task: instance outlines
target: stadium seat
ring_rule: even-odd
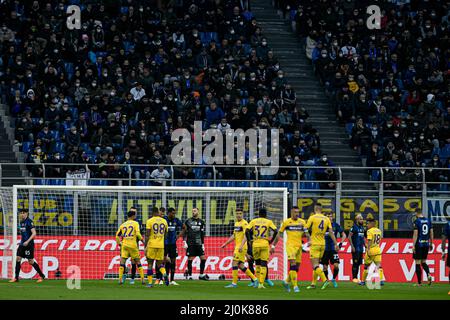
[[[55,152],[61,153],[64,152],[65,148],[65,143],[61,142],[56,142],[55,147]]]
[[[61,138],[60,135],[59,131],[55,130],[51,130],[50,132],[52,136],[53,139],[55,139],[55,141],[60,141]]]
[[[89,144],[87,143],[82,143],[81,142],[80,147],[83,151],[87,152],[91,150]]]
[[[349,135],[351,135],[352,130],[354,125],[354,123],[347,123],[345,126],[346,133]]]
[[[22,145],[22,152],[26,153],[30,153],[31,152],[31,148],[33,144],[33,142],[23,142]]]

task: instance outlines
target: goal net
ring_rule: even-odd
[[[0,240],[1,278],[9,278],[13,277],[13,269],[17,245],[21,239],[17,226],[21,223],[17,213],[22,209],[28,210],[30,218],[34,221],[37,233],[35,244],[35,258],[48,278],[53,279],[62,279],[70,277],[73,270],[78,270],[82,279],[117,279],[120,259],[120,252],[115,240],[115,234],[120,224],[126,220],[126,213],[132,205],[138,209],[137,220],[141,226],[141,231],[144,235],[145,223],[150,216],[152,207],[175,208],[177,217],[183,222],[192,215],[192,208],[197,207],[206,223],[205,252],[207,259],[205,272],[212,279],[231,278],[232,256],[234,248],[234,242],[223,249],[219,248],[233,232],[236,208],[242,208],[247,222],[254,218],[260,208],[265,207],[269,218],[279,227],[287,214],[287,189],[282,188],[158,187],[111,187],[89,186],[16,186],[0,189],[0,202],[2,218],[2,236]],[[287,262],[284,252],[284,244],[281,240],[269,262],[269,275],[271,279],[282,279],[286,271]],[[182,245],[182,238],[177,243],[178,253],[175,279],[183,279],[187,263],[186,251]],[[23,260],[20,278],[32,278],[37,272]],[[198,276],[200,265],[199,257],[193,261],[193,277]],[[141,262],[145,270],[147,267],[143,245],[140,244]],[[130,260],[126,264],[130,268]]]

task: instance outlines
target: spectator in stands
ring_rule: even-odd
[[[171,177],[169,172],[163,167],[165,166],[158,166],[158,168],[152,171],[149,177],[155,180],[154,183],[157,185],[163,185],[164,181],[170,178]]]

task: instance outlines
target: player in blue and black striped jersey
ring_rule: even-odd
[[[174,277],[176,269],[176,261],[178,254],[176,242],[180,233],[182,229],[182,222],[175,216],[177,211],[173,208],[168,208],[168,214],[164,218],[166,219],[168,226],[168,233],[165,240],[165,246],[166,268],[167,272],[170,274],[170,285],[180,285],[174,281]]]
[[[416,273],[418,284],[415,286],[421,286],[422,280],[422,267],[425,272],[427,276],[428,284],[431,285],[432,279],[429,268],[426,262],[429,250],[432,249],[432,244],[434,236],[432,225],[430,220],[423,216],[423,213],[417,208],[416,215],[416,220],[414,221],[413,242],[413,258],[415,262]]]
[[[337,286],[336,278],[337,278],[339,271],[339,265],[340,261],[338,253],[335,249],[334,242],[327,231],[325,234],[325,249],[324,253],[320,262],[323,266],[324,273],[328,280],[328,265],[331,264],[333,265],[333,277],[332,282],[335,289]],[[341,238],[339,244],[339,248],[341,247],[341,243],[346,240],[346,235],[342,227],[337,223],[333,219],[333,212],[328,212],[326,215],[330,220],[332,224],[332,229],[336,239]]]
[[[358,214],[355,218],[354,224],[350,230],[348,238],[351,246],[353,264],[352,265],[352,281],[355,283],[359,283],[358,276],[362,262],[363,258],[365,243],[365,234],[364,221],[362,215]]]
[[[45,278],[45,276],[37,263],[34,259],[34,240],[36,236],[36,232],[35,227],[33,222],[28,215],[28,211],[24,210],[20,210],[20,226],[21,240],[19,246],[17,250],[17,255],[15,269],[15,277],[9,282],[18,282],[21,266],[21,262],[23,258],[27,259],[29,263],[36,271],[39,275],[38,283],[43,281]]]
[[[449,245],[447,251],[446,250],[446,242],[448,239],[450,243],[450,241],[450,221],[447,221],[443,230],[442,239],[441,249],[442,251],[442,261],[445,261],[446,255],[447,257],[446,265],[449,270],[450,270],[450,255],[448,252],[450,249],[450,244]],[[450,282],[450,271],[449,273],[449,284]],[[450,291],[449,290],[448,295],[450,295]]]

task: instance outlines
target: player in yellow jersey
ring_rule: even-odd
[[[321,204],[316,204],[314,208],[314,214],[311,215],[308,220],[305,227],[310,232],[310,258],[313,270],[313,275],[312,284],[306,288],[309,289],[315,289],[316,287],[317,277],[319,276],[323,282],[322,289],[324,289],[330,284],[319,264],[325,250],[325,235],[328,233],[334,243],[335,249],[338,253],[339,249],[338,244],[333,232],[331,222],[322,212],[322,208]]]
[[[376,221],[372,218],[367,218],[367,244],[366,253],[364,259],[364,270],[362,278],[360,285],[365,285],[365,282],[368,275],[368,270],[373,261],[374,265],[375,264],[379,271],[380,281],[383,279],[383,270],[381,266],[382,257],[380,245],[382,237],[381,231],[376,226]]]
[[[246,228],[248,223],[243,217],[243,210],[238,208],[236,211],[236,221],[234,227],[234,232],[229,238],[220,248],[224,248],[230,243],[234,240],[235,242],[235,247],[233,255],[232,270],[232,283],[224,288],[236,288],[238,279],[238,268],[247,275],[254,282],[256,279],[255,275],[248,269],[246,268],[244,264],[247,254],[247,242],[244,246],[240,251],[240,246],[245,236]]]
[[[284,221],[280,228],[278,233],[273,243],[273,247],[277,244],[281,234],[285,231],[287,236],[286,245],[287,257],[289,261],[289,273],[287,277],[283,282],[283,285],[289,293],[291,284],[295,293],[300,292],[297,281],[297,275],[302,259],[302,240],[305,229],[306,221],[300,218],[299,217],[299,208],[295,205],[291,210],[291,217]],[[308,232],[305,236],[309,237]]]
[[[139,224],[135,220],[137,214],[136,210],[130,210],[127,214],[128,220],[121,225],[116,233],[116,243],[120,246],[121,254],[121,260],[119,270],[119,284],[123,284],[126,278],[126,274],[124,274],[126,260],[130,257],[133,263],[137,265],[141,279],[142,283],[144,283],[144,272],[142,266],[140,262],[140,257],[138,243],[143,240],[140,230]]]
[[[256,267],[256,279],[254,282],[254,287],[261,289],[265,289],[263,284],[267,273],[267,266],[270,254],[274,252],[274,245],[270,249],[270,244],[272,243],[278,232],[276,227],[272,220],[267,219],[267,211],[264,207],[259,210],[259,217],[254,219],[247,225],[246,230],[251,230],[253,234],[253,242],[252,249]],[[243,250],[246,243],[250,238],[246,231],[246,234],[238,250]],[[272,239],[269,240],[271,229],[273,233]]]
[[[165,268],[164,245],[166,235],[168,231],[168,225],[166,220],[160,216],[159,208],[153,206],[152,213],[152,218],[148,219],[146,223],[145,249],[148,265],[147,273],[148,283],[147,287],[153,287],[153,264],[156,260],[156,264],[160,266],[159,270],[161,273],[165,283],[168,287],[169,281]]]

